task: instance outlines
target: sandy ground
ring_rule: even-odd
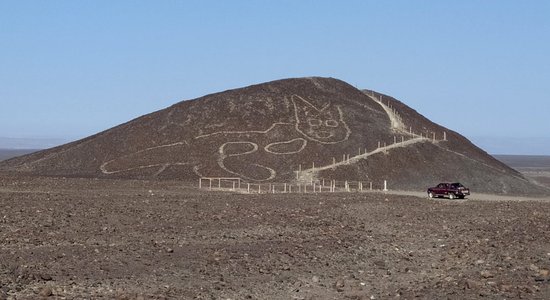
[[[476,195],[467,200],[428,199],[424,194],[398,193],[270,194],[256,195],[204,191],[176,182],[135,181],[22,177],[3,174],[0,179],[0,299],[334,299],[545,299],[550,299],[550,202]]]
[[[550,196],[540,197],[531,197],[508,195],[496,195],[480,193],[473,192],[473,195],[467,196],[466,200],[473,201],[537,201],[550,202]],[[427,192],[423,191],[398,191],[390,190],[384,193],[386,194],[408,196],[413,196],[421,198],[427,197]],[[446,198],[438,198],[432,200],[449,200]],[[452,200],[455,201],[464,201],[462,200]],[[380,193],[379,191],[375,193]]]

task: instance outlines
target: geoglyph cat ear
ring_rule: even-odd
[[[325,110],[330,104],[330,103],[326,105],[320,109],[311,104],[310,102],[297,95],[292,95],[292,97],[291,97],[296,109],[300,108],[306,111],[309,110],[314,110],[318,112]]]

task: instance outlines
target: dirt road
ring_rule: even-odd
[[[205,192],[173,182],[38,178],[1,175],[0,183],[0,299],[34,299],[38,298],[79,299],[387,299],[395,298],[460,299],[550,299],[550,201],[449,201],[379,193],[279,194],[254,195]]]

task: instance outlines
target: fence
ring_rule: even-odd
[[[199,178],[199,189],[203,188],[203,182],[207,182],[208,184],[208,189],[216,188],[216,185],[218,189],[225,188],[232,188],[234,191],[236,188],[240,189],[241,185],[242,179],[238,177],[203,177]],[[214,182],[214,187],[213,185]]]
[[[346,192],[386,191],[388,191],[388,187],[386,179],[380,183],[374,183],[371,181],[341,181],[321,179],[317,180],[313,180],[308,183],[302,183],[298,182],[290,183],[256,183],[244,182],[239,178],[217,177],[201,177],[199,180],[199,189],[220,190],[248,193],[323,193]],[[203,182],[209,182],[205,186]]]

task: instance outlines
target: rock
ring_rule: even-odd
[[[345,284],[343,280],[339,280],[334,283],[334,288],[339,292],[343,292],[344,290],[344,288]]]
[[[529,270],[536,272],[539,272],[539,267],[535,266],[537,265],[532,264],[529,266]]]
[[[47,281],[51,281],[52,279],[53,278],[49,275],[47,274],[43,274],[39,277],[41,277],[41,279]]]
[[[485,261],[481,259],[477,260],[476,259],[475,265],[480,265],[485,263]]]
[[[541,269],[539,272],[540,276],[545,277],[549,277],[550,275],[550,271],[547,269]]]
[[[41,289],[39,293],[40,296],[47,297],[52,296],[53,293],[51,288],[49,287],[45,287],[41,288]]]
[[[484,270],[480,272],[480,275],[484,278],[490,278],[494,277],[494,276],[491,272],[487,270]]]
[[[122,292],[118,294],[115,299],[120,300],[126,300],[135,299],[135,294],[124,293]]]
[[[319,282],[319,277],[317,276],[313,276],[312,278],[312,282],[317,283]]]
[[[378,268],[382,269],[385,269],[386,267],[386,265],[384,261],[380,260],[376,260],[375,262],[374,260],[374,266],[375,264]]]
[[[505,292],[510,292],[513,288],[513,286],[511,285],[505,284],[507,285],[501,285],[500,289]]]
[[[2,290],[0,290],[0,300],[7,300],[7,294]]]
[[[168,248],[167,247],[166,252],[171,253],[175,252],[174,251],[172,248]]]

